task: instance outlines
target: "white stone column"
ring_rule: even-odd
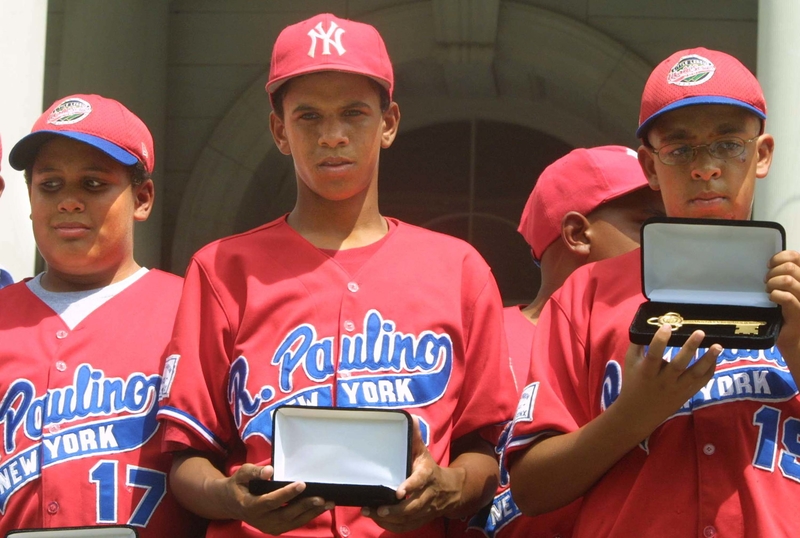
[[[30,211],[27,190],[22,173],[12,169],[8,164],[8,153],[15,143],[30,131],[31,126],[42,111],[42,103],[45,57],[45,39],[47,20],[47,0],[0,0],[0,86],[0,134],[3,146],[3,155],[0,173],[5,180],[6,188],[0,200],[0,264],[10,271],[15,280],[34,275],[35,247],[29,215]]]
[[[767,102],[767,131],[775,136],[775,153],[771,170],[767,178],[758,182],[755,200],[754,219],[778,221],[786,228],[788,249],[800,250],[800,126],[797,121],[800,116],[800,27],[800,3],[796,0],[760,0],[758,24],[758,77],[764,90]]]
[[[59,97],[76,93],[94,93],[119,100],[140,117],[149,127],[155,142],[156,168],[153,175],[156,188],[155,206],[147,222],[136,225],[135,234],[135,255],[138,262],[147,267],[160,267],[162,224],[165,133],[169,0],[65,0],[58,86]]]

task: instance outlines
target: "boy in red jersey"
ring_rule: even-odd
[[[522,394],[508,446],[513,497],[526,514],[547,511],[583,495],[582,509],[575,526],[575,536],[784,536],[793,534],[800,524],[798,511],[778,509],[800,494],[797,433],[800,415],[796,380],[800,374],[800,255],[792,250],[778,253],[765,268],[766,291],[771,300],[782,307],[784,322],[776,347],[766,351],[725,349],[714,343],[708,350],[696,352],[704,333],[696,331],[681,349],[666,348],[670,327],[660,327],[647,351],[629,344],[627,329],[643,297],[641,290],[640,251],[578,269],[551,299],[540,318],[539,329],[551,336],[534,344],[530,384]],[[775,142],[764,130],[766,104],[758,81],[738,60],[724,53],[701,48],[677,52],[656,67],[645,86],[637,134],[642,140],[638,156],[652,188],[660,191],[668,216],[731,219],[750,219],[755,180],[767,176]]]
[[[48,265],[45,272],[0,290],[0,408],[4,442],[0,470],[0,483],[0,536],[13,529],[127,524],[135,527],[142,538],[197,536],[199,520],[181,507],[168,491],[167,476],[172,459],[160,451],[162,433],[155,418],[161,361],[170,336],[182,285],[180,277],[141,267],[133,256],[134,223],[147,219],[154,201],[152,137],[144,123],[119,102],[94,95],[74,95],[56,101],[35,123],[31,133],[15,144],[8,157],[13,168],[24,170],[29,192],[33,230],[38,250]]]
[[[477,252],[462,241],[384,217],[378,210],[378,166],[380,151],[392,145],[400,119],[398,104],[392,102],[393,72],[383,41],[374,27],[324,14],[285,28],[274,46],[267,89],[273,106],[270,125],[277,148],[295,161],[297,203],[290,214],[249,232],[217,241],[198,252],[190,263],[166,371],[160,418],[166,423],[166,449],[178,451],[170,480],[185,506],[212,520],[208,536],[242,537],[284,534],[288,536],[445,536],[445,518],[471,514],[490,500],[499,479],[493,449],[500,425],[513,414],[514,389],[502,327],[502,307],[494,277]],[[415,416],[412,473],[397,489],[399,504],[371,509],[336,506],[318,497],[296,499],[306,486],[298,482],[259,497],[250,495],[246,486],[251,479],[271,477],[271,412],[280,404],[406,409]],[[332,459],[348,456],[332,453]]]
[[[623,254],[638,247],[642,222],[650,217],[664,215],[663,203],[659,194],[651,189],[639,165],[636,151],[622,146],[603,146],[591,148],[578,148],[548,166],[539,177],[522,213],[518,230],[531,247],[531,252],[541,271],[541,286],[531,304],[504,308],[504,317],[513,369],[520,389],[525,385],[530,362],[530,348],[539,316],[546,302],[574,270],[583,265]]]
[[[591,148],[578,148],[548,166],[538,178],[523,211],[518,230],[531,247],[531,251],[541,270],[541,286],[532,304],[504,308],[504,324],[514,373],[520,390],[524,387],[530,366],[530,355],[539,316],[547,300],[574,270],[583,265],[622,254],[638,247],[642,222],[648,218],[665,214],[659,193],[650,189],[634,150],[621,146],[603,146]],[[579,506],[578,500],[569,506],[532,518],[523,516],[513,500],[507,485],[507,470],[501,469],[505,484],[498,492],[488,513],[484,511],[470,521],[465,536],[548,538],[554,536],[569,537]],[[455,529],[449,536],[462,536],[463,530]]]

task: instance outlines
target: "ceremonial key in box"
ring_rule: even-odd
[[[319,496],[340,506],[361,506],[374,507],[397,503],[396,489],[410,475],[411,457],[412,420],[407,412],[400,410],[284,406],[276,409],[273,416],[272,464],[275,470],[272,480],[254,480],[250,482],[250,492],[256,495],[273,491],[296,481],[305,482],[306,488],[300,495],[304,497]]]
[[[658,217],[646,220],[641,230],[641,250],[643,295],[648,299],[639,308],[629,330],[630,340],[638,344],[649,344],[660,325],[669,324],[673,330],[669,346],[681,346],[695,330],[703,330],[705,335],[701,348],[717,343],[726,348],[741,349],[767,349],[775,344],[782,320],[780,307],[770,301],[766,289],[765,279],[769,259],[785,248],[785,231],[779,223],[759,221],[738,221]]]

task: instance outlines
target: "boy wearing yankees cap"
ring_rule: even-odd
[[[531,361],[530,356],[539,316],[547,300],[574,270],[585,264],[623,254],[639,246],[641,224],[648,218],[665,214],[659,193],[651,189],[637,159],[637,153],[630,148],[614,145],[589,148],[578,148],[548,166],[538,178],[523,210],[518,230],[530,246],[532,254],[541,271],[541,286],[532,304],[504,308],[504,322],[514,374],[520,389],[525,385]],[[534,538],[570,535],[579,503],[533,518],[522,516],[508,489],[506,472],[504,468],[500,474],[504,484],[495,496],[492,509],[471,519],[466,536],[478,536],[482,533],[497,537],[525,536]]]
[[[153,140],[145,124],[119,102],[96,95],[73,95],[55,101],[35,123],[30,134],[18,141],[8,156],[11,166],[26,173],[35,242],[48,267],[45,272],[0,290],[0,410],[3,444],[0,455],[0,492],[0,536],[12,529],[128,525],[137,529],[139,537],[196,536],[199,519],[181,507],[168,491],[167,476],[172,459],[160,451],[161,435],[156,416],[161,361],[171,333],[182,284],[180,277],[139,266],[133,255],[134,224],[148,218],[154,199],[152,174],[154,163]]]
[[[269,123],[278,150],[293,157],[297,190],[296,206],[289,214],[259,228],[215,242],[199,251],[190,263],[165,372],[160,415],[166,430],[165,449],[177,451],[171,479],[180,500],[190,509],[211,520],[208,536],[242,537],[282,534],[286,536],[445,536],[445,518],[467,516],[489,501],[498,483],[498,467],[493,451],[501,424],[511,416],[516,397],[502,327],[502,306],[495,280],[483,259],[467,243],[380,215],[378,204],[378,164],[381,150],[391,147],[400,119],[398,104],[392,101],[393,72],[383,41],[374,27],[324,14],[285,28],[274,45],[267,88],[273,108]],[[248,493],[249,480],[271,478],[271,412],[281,404],[408,410],[414,417],[411,475],[397,489],[398,504],[374,508],[340,507],[320,497],[297,498],[306,486],[302,481],[258,497]],[[331,449],[331,463],[351,457]]]
[[[800,495],[798,428],[800,413],[796,381],[800,372],[800,254],[788,250],[775,255],[764,269],[766,290],[771,300],[782,307],[784,322],[776,347],[768,350],[723,349],[719,344],[697,351],[704,333],[696,331],[681,349],[667,348],[670,326],[661,326],[647,349],[629,344],[628,327],[642,301],[639,251],[579,268],[553,296],[541,315],[538,329],[550,337],[535,340],[529,385],[521,397],[508,445],[512,493],[524,512],[533,514],[550,510],[584,496],[574,536],[789,536],[800,526],[800,512],[777,509]],[[642,140],[638,157],[652,188],[660,191],[668,216],[749,220],[755,182],[768,174],[775,141],[765,130],[766,104],[758,81],[738,60],[722,52],[699,48],[676,52],[656,67],[645,85],[637,134]]]

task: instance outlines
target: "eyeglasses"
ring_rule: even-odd
[[[693,162],[696,157],[699,148],[705,148],[711,156],[724,160],[740,156],[744,152],[746,144],[757,139],[761,135],[756,135],[755,137],[745,140],[738,137],[729,137],[717,140],[709,144],[692,145],[680,143],[668,144],[658,149],[652,150],[663,164],[672,166],[683,165]]]

